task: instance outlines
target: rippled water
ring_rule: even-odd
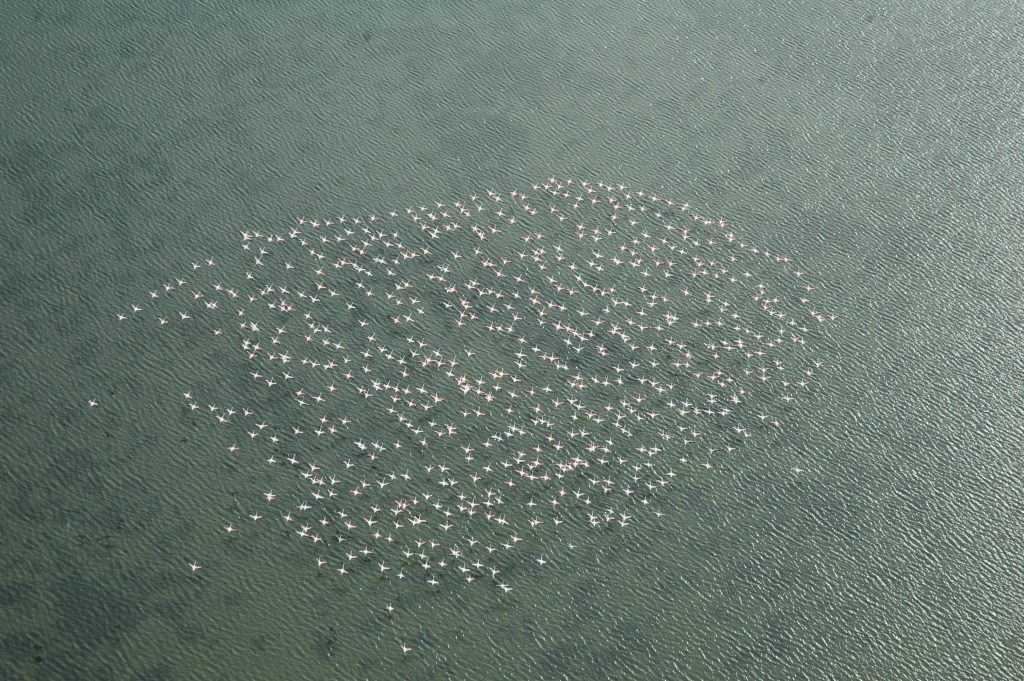
[[[1019,135],[1021,14],[1013,5],[948,6],[921,2],[899,8],[796,3],[736,6],[580,3],[547,7],[514,3],[490,11],[463,4],[358,10],[322,5],[178,5],[172,8],[96,3],[14,7],[4,30],[0,205],[4,213],[2,357],[5,527],[0,670],[12,678],[1013,678],[1021,674],[1019,513],[1021,268]],[[842,310],[826,336],[829,390],[798,409],[783,435],[736,466],[674,486],[662,520],[581,545],[569,570],[525,573],[509,600],[475,589],[403,594],[401,618],[382,612],[380,586],[345,588],[319,575],[285,543],[224,541],[218,527],[265,478],[205,449],[209,429],[167,399],[183,390],[223,390],[245,364],[204,337],[146,335],[143,353],[112,317],[126,302],[200,257],[230,261],[239,229],[275,228],[296,215],[402,206],[478,188],[512,188],[551,175],[614,178],[684,197],[815,273]],[[407,639],[415,651],[403,656],[394,641]],[[208,566],[191,576],[189,558]]]
[[[407,606],[432,594],[470,588],[492,593],[495,605],[508,604],[549,576],[616,569],[614,563],[581,561],[577,550],[593,540],[613,553],[646,549],[645,536],[669,530],[668,513],[689,507],[688,490],[713,478],[747,473],[752,454],[762,467],[784,467],[800,453],[780,454],[776,445],[803,403],[815,400],[830,354],[821,337],[838,315],[824,311],[816,279],[787,256],[749,243],[724,220],[700,215],[689,204],[629,186],[551,177],[522,190],[483,193],[411,208],[323,218],[300,218],[281,229],[244,229],[235,259],[197,258],[173,280],[157,284],[116,313],[116,335],[129,337],[136,363],[172,363],[180,351],[149,353],[151,344],[178,349],[197,344],[224,357],[216,384],[190,387],[210,375],[178,375],[184,392],[166,397],[167,412],[188,412],[203,427],[196,470],[208,475],[219,460],[233,472],[218,481],[259,480],[260,487],[231,492],[235,509],[222,516],[219,539],[289,555],[330,588],[380,596],[371,609],[386,613],[394,650],[418,654],[426,630],[408,621]],[[198,580],[222,566],[192,559],[186,563]],[[212,523],[192,551],[202,557],[211,547]],[[801,484],[805,469],[792,465],[790,483]],[[109,406],[94,398],[89,407],[106,416]]]

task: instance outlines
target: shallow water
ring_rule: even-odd
[[[581,3],[542,8],[518,2],[488,11],[453,2],[427,11],[411,5],[363,12],[323,5],[247,6],[219,3],[158,8],[96,3],[14,8],[3,39],[5,137],[0,143],[4,230],[2,357],[5,527],[0,667],[9,678],[915,678],[1020,676],[1018,480],[1022,409],[1015,391],[1020,372],[1020,146],[1015,124],[1020,92],[1020,9],[992,3],[954,8],[921,2],[900,8],[834,7],[811,3],[735,6]],[[608,178],[688,200],[757,243],[790,255],[819,280],[838,314],[821,346],[831,358],[819,390],[769,446],[670,487],[660,522],[631,525],[610,534],[587,533],[566,570],[521,570],[508,598],[476,587],[393,593],[374,581],[347,588],[317,573],[309,552],[269,533],[258,542],[227,541],[219,529],[244,495],[265,490],[266,476],[204,449],[212,426],[182,410],[181,391],[237,393],[248,386],[238,351],[191,334],[134,336],[118,330],[114,313],[202,257],[233,263],[240,229],[278,230],[295,216],[379,210],[480,191],[521,187],[550,176]],[[403,612],[391,618],[380,607],[391,595]],[[185,561],[207,565],[193,577]]]

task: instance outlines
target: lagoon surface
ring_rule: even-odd
[[[1021,72],[1024,14],[1013,4],[681,3],[398,3],[345,7],[322,3],[14,3],[0,31],[2,280],[0,540],[0,679],[860,679],[1020,678],[1024,673],[1020,627],[1022,374]],[[672,398],[658,389],[719,376],[703,328],[695,332],[693,367],[653,365],[637,387],[602,386],[620,405],[628,431],[569,406],[538,425],[580,444],[596,432],[659,463],[608,457],[597,520],[527,506],[558,493],[538,476],[509,492],[507,518],[525,536],[461,583],[450,565],[438,585],[398,580],[400,549],[379,545],[390,570],[339,575],[342,541],[324,556],[260,503],[296,503],[311,461],[344,479],[346,458],[383,495],[378,480],[417,495],[447,479],[420,468],[410,481],[386,478],[412,464],[452,465],[462,487],[482,472],[455,447],[422,462],[384,451],[378,472],[371,442],[404,438],[406,422],[380,417],[362,391],[337,397],[336,409],[358,429],[309,444],[287,440],[305,406],[248,377],[253,368],[228,296],[212,309],[220,285],[259,295],[243,234],[280,234],[288,251],[272,262],[276,286],[313,286],[286,265],[308,266],[289,230],[325,230],[296,220],[346,216],[361,245],[371,216],[407,220],[401,249],[390,236],[343,255],[387,280],[375,248],[410,253],[433,243],[418,224],[457,202],[502,211],[488,191],[519,207],[505,237],[544,231],[544,273],[502,265],[528,289],[592,262],[570,333],[535,325],[529,357],[517,358],[511,316],[484,334],[445,321],[444,290],[423,293],[421,343],[448,348],[508,393],[562,383],[569,399],[592,374],[614,381],[617,353],[644,353],[639,325],[588,357],[582,317],[602,314],[602,291],[630,286],[629,302],[690,321],[709,310],[691,301],[648,299],[640,267],[595,269],[616,256],[615,239],[668,248],[653,236],[665,221],[623,222],[607,241],[555,237],[558,219],[529,213],[513,190],[600,223],[602,210],[555,194],[586,179],[625,206],[664,206],[649,195],[689,202],[686,220],[713,232],[708,261],[729,257],[725,231],[793,262],[755,257],[747,267],[797,310],[805,276],[829,321],[786,346],[785,367],[818,369],[793,403],[772,402],[780,427],[740,423],[742,407],[700,430],[699,444],[661,437],[648,403]],[[473,253],[472,233],[453,231],[443,259],[411,258],[400,267],[416,285],[489,276],[515,249],[491,238],[470,265],[449,252]],[[265,442],[211,416],[242,419],[245,407],[286,440],[271,467],[223,446]],[[490,403],[483,392],[460,404],[425,377],[430,403],[469,420]],[[319,316],[338,345],[368,344],[358,316]],[[699,291],[753,313],[767,308],[719,279]],[[458,427],[460,442],[511,424],[491,418]],[[762,383],[751,358],[730,365],[745,389]],[[363,321],[392,334],[386,296]],[[350,267],[337,285],[342,300],[365,295]],[[503,439],[485,455],[530,468]],[[535,362],[515,387],[505,377],[506,361]],[[775,352],[765,320],[744,339]],[[346,506],[358,524],[377,502],[357,497]],[[476,516],[454,519],[452,533],[491,527]],[[265,327],[280,311],[261,307],[246,318]],[[558,284],[549,301],[522,304],[557,316]],[[656,279],[663,255],[647,252]]]

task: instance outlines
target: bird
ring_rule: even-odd
[[[519,188],[435,198],[413,206],[323,218],[300,217],[272,227],[244,225],[236,256],[196,254],[170,273],[129,294],[147,303],[122,302],[115,320],[102,313],[146,368],[196,356],[226,357],[217,378],[182,367],[139,376],[173,376],[168,417],[194,423],[198,435],[177,458],[221,488],[233,479],[223,531],[237,536],[238,515],[263,520],[244,500],[286,505],[280,519],[252,525],[232,541],[264,542],[283,526],[305,541],[274,545],[323,567],[336,564],[326,543],[346,544],[334,571],[355,583],[361,579],[402,589],[427,586],[463,589],[489,576],[502,595],[518,594],[518,568],[558,570],[588,536],[606,541],[620,531],[641,534],[689,484],[717,485],[717,475],[690,482],[685,473],[718,467],[731,471],[757,455],[756,445],[786,426],[786,412],[826,393],[818,340],[833,317],[824,298],[828,287],[775,248],[766,249],[740,236],[742,226],[627,182],[550,177]],[[199,384],[211,384],[207,419],[200,421]],[[155,344],[153,326],[167,335]],[[390,617],[396,606],[379,600]]]

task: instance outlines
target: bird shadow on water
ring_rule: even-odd
[[[732,678],[758,678],[770,673],[771,666],[778,661],[792,658],[795,648],[790,632],[794,626],[788,614],[777,614],[761,620],[758,631],[752,632],[745,642],[740,643],[721,659],[723,670]]]
[[[634,623],[623,623],[599,633],[597,640],[580,638],[575,641],[565,641],[546,650],[542,659],[543,678],[628,678],[631,670],[641,668],[637,661],[642,655],[648,655],[652,646],[649,640],[642,636]]]
[[[78,3],[68,2],[53,2],[35,5],[30,14],[32,21],[41,26],[48,27],[69,28],[78,26],[82,20],[82,16]]]
[[[45,667],[50,651],[45,636],[36,631],[16,631],[8,634],[0,642],[0,653],[6,662],[5,667],[10,664],[26,667],[32,666],[41,672]],[[5,675],[0,678],[19,678],[13,675],[9,677]],[[0,674],[5,673],[0,669]]]
[[[61,639],[69,644],[82,650],[93,650],[108,646],[139,625],[141,617],[135,602],[128,594],[80,575],[55,580],[51,590],[53,600],[57,605],[57,621]]]
[[[173,667],[166,663],[162,662],[132,676],[132,681],[170,681],[179,678]]]

